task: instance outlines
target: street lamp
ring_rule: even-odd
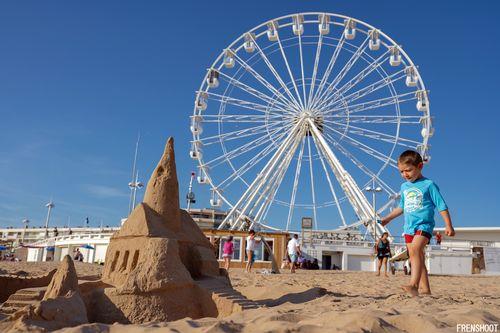
[[[22,222],[24,225],[24,229],[23,231],[21,243],[25,244],[24,243],[24,242],[26,230],[30,221],[28,220],[30,219],[25,218],[25,220],[24,218]]]
[[[51,212],[52,208],[56,207],[55,206],[51,199],[51,201],[45,205],[48,209],[48,212],[45,224],[45,237],[48,238],[48,228]]]
[[[372,186],[367,186],[365,189],[366,192],[371,192],[372,194],[373,215],[373,221],[374,237],[375,243],[377,238],[376,227],[377,214],[376,207],[376,194],[382,191],[382,189],[380,186],[376,186],[375,184],[375,180],[373,177],[372,182]]]

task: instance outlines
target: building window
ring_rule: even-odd
[[[232,260],[237,260],[239,261],[241,257],[241,243],[242,239],[240,238],[235,238],[237,237],[233,238],[233,250],[234,248],[233,256]],[[220,243],[219,254],[218,258],[219,260],[223,260],[223,248],[227,238],[222,238],[222,239]]]
[[[262,241],[258,243],[256,243],[254,253],[254,260],[257,261],[264,261],[268,262],[272,260],[271,259],[270,254]],[[274,254],[274,241],[272,240],[266,240],[267,243],[271,249]],[[245,261],[249,261],[247,256],[246,251],[245,252]],[[245,243],[245,247],[246,249],[246,245]]]

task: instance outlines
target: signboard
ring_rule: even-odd
[[[302,220],[302,228],[305,229],[312,229],[312,218],[308,217],[303,217]]]
[[[483,247],[483,252],[485,265],[485,269],[487,273],[500,273],[500,248],[487,247]]]

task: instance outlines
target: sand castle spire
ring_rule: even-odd
[[[70,256],[66,255],[63,259],[58,269],[52,279],[44,295],[44,300],[61,296],[65,296],[70,291],[74,292],[78,291],[78,280],[77,275],[74,264]]]
[[[178,181],[176,171],[174,148],[174,140],[171,136],[167,141],[163,155],[152,175],[147,185],[143,202],[163,217],[171,229],[180,229],[180,211]]]

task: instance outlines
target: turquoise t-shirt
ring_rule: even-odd
[[[436,208],[440,211],[446,210],[448,208],[440,192],[438,186],[431,180],[423,177],[413,182],[406,182],[401,185],[401,198],[399,207],[403,209],[405,222],[404,227],[404,233],[410,235],[414,235],[416,230],[422,230],[432,235],[435,224],[434,216],[434,212]]]

